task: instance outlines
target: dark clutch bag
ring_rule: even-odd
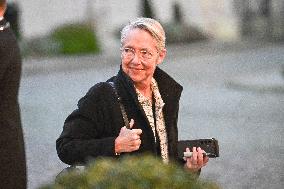
[[[206,139],[188,140],[182,140],[178,141],[178,157],[182,159],[183,158],[185,154],[184,153],[187,147],[192,151],[192,148],[195,147],[200,147],[207,153],[203,154],[207,156],[210,158],[214,158],[219,157],[219,149],[218,140],[217,140],[214,138],[210,139]]]

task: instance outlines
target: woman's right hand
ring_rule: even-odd
[[[142,135],[142,130],[140,129],[127,129],[125,126],[121,128],[119,135],[115,140],[115,153],[118,154],[122,153],[123,152],[130,152],[138,150],[140,147],[141,142],[140,137],[141,133]],[[131,118],[130,124],[130,128],[132,128],[134,124],[134,120],[132,119]]]

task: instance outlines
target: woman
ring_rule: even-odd
[[[165,42],[165,33],[160,23],[153,19],[147,18],[138,18],[124,27],[121,33],[121,66],[117,75],[111,78],[106,82],[99,83],[93,86],[85,96],[79,101],[77,109],[69,115],[65,122],[62,134],[57,141],[57,150],[59,158],[64,162],[68,164],[85,163],[90,159],[100,156],[118,156],[126,154],[131,154],[150,153],[161,157],[166,164],[169,160],[178,161],[177,149],[178,135],[177,126],[179,103],[182,87],[166,73],[157,67],[164,59],[166,55]],[[199,148],[193,148],[193,156],[186,159],[185,167],[191,171],[196,172],[207,163],[208,159],[202,155],[203,150]],[[130,129],[125,127],[121,111],[113,87],[107,82],[113,82],[130,121]]]

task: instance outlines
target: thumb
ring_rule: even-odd
[[[124,126],[122,128],[121,126],[120,132],[121,132],[127,128]]]
[[[131,118],[129,125],[131,130],[133,128],[134,124],[134,120],[132,119]]]

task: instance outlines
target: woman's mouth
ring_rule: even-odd
[[[139,68],[135,68],[131,67],[130,69],[136,71],[141,71],[145,69]]]

